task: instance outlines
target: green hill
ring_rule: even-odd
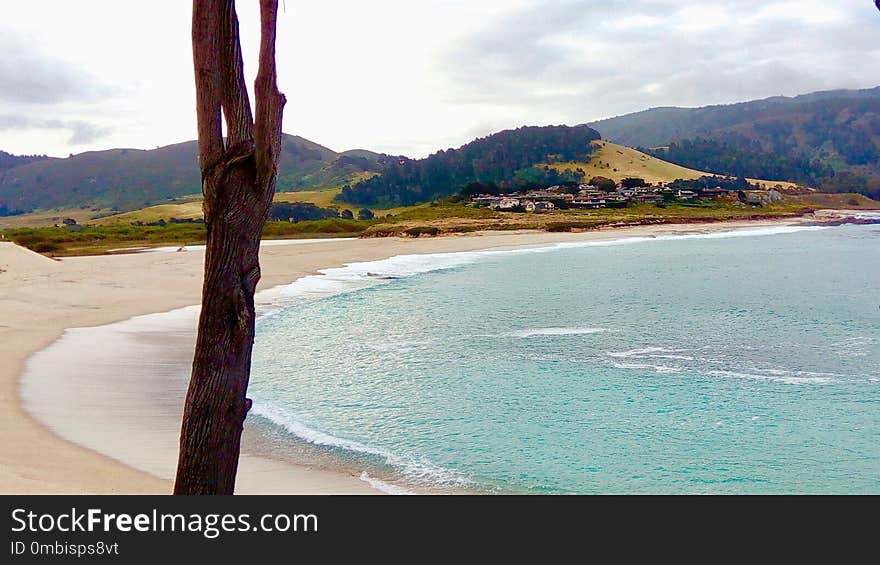
[[[815,185],[832,192],[856,190],[877,197],[880,193],[880,87],[863,90],[840,90],[814,93],[795,97],[776,97],[744,103],[696,108],[657,108],[591,123],[606,139],[634,147],[653,148],[652,154],[687,167],[726,174],[794,181]]]
[[[880,87],[866,90],[840,90],[702,108],[658,108],[580,126],[527,127],[504,131],[419,160],[384,155],[361,149],[339,153],[298,136],[283,135],[277,191],[284,192],[344,187],[339,201],[371,208],[413,205],[452,195],[471,182],[508,184],[521,171],[540,164],[581,163],[610,172],[636,164],[633,175],[658,164],[645,163],[644,156],[630,156],[609,169],[608,163],[616,154],[607,154],[605,159],[591,160],[592,141],[602,138],[627,146],[645,149],[650,155],[692,170],[775,181],[791,181],[821,188],[828,192],[859,192],[880,199]],[[0,154],[0,217],[29,212],[79,209],[123,212],[168,203],[201,192],[195,140],[150,150],[120,149],[84,153],[64,159]]]
[[[640,178],[649,183],[669,183],[679,179],[692,180],[715,174],[704,170],[691,169],[672,163],[623,145],[602,140],[592,142],[594,148],[589,161],[556,163],[549,166],[560,172],[577,172],[585,182],[594,177],[599,176],[611,179],[618,183],[628,177]],[[749,178],[748,181],[769,187],[778,185],[784,188],[794,188],[796,184],[783,181],[770,181],[766,179]]]
[[[577,173],[584,182],[595,176],[603,176],[619,182],[626,177],[639,177],[651,183],[671,182],[677,179],[696,179],[713,173],[689,169],[648,155],[628,147],[600,140],[591,142],[592,150],[587,161],[569,161],[552,163],[550,167],[562,173]],[[88,222],[97,225],[127,224],[134,222],[148,223],[160,220],[202,218],[202,199],[197,197],[190,200],[158,205],[104,217]],[[291,203],[310,203],[323,208],[351,209],[355,213],[360,206],[341,204],[334,199],[341,193],[339,188],[277,192],[273,201]],[[389,213],[413,212],[414,208],[402,207],[389,210],[373,206],[374,213],[384,216]],[[749,181],[773,187],[777,183],[759,179],[749,179]],[[782,188],[793,188],[792,183],[780,182]]]
[[[6,214],[44,209],[89,208],[125,211],[165,202],[178,197],[201,193],[197,160],[197,142],[191,141],[150,150],[120,149],[82,153],[65,159],[52,158],[28,162],[0,171],[0,208]],[[380,155],[362,150],[349,153],[338,153],[301,137],[284,134],[279,166],[278,192],[338,186],[365,178],[374,171]]]
[[[538,164],[584,160],[596,149],[590,142],[601,138],[597,132],[586,126],[548,126],[544,127],[524,127],[500,132],[474,141],[455,149],[441,150],[424,159],[414,160],[402,157],[381,159],[378,174],[349,186],[344,187],[338,200],[356,205],[389,207],[413,205],[456,194],[469,183],[490,183],[503,184],[512,181],[518,172]]]
[[[0,150],[0,171],[27,164],[32,162],[49,159],[44,155],[14,155]]]

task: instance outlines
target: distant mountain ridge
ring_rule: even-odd
[[[876,196],[880,191],[880,87],[861,90],[833,90],[788,97],[781,96],[748,102],[692,108],[661,107],[589,123],[608,140],[634,147],[653,148],[652,154],[685,166],[728,174],[796,181],[817,185],[830,192],[855,190]]]
[[[880,199],[880,87],[862,90],[837,90],[699,108],[657,108],[579,126],[526,127],[496,133],[453,150],[439,151],[425,159],[414,160],[360,149],[338,152],[298,136],[283,134],[277,189],[283,191],[345,186],[340,198],[352,204],[397,206],[424,202],[453,194],[470,182],[509,182],[518,170],[540,164],[587,158],[593,140],[603,138],[632,147],[645,148],[654,156],[693,169],[738,176],[805,183],[830,192],[859,192]],[[58,208],[88,208],[127,211],[201,192],[195,140],[150,150],[123,149],[89,152],[62,159],[39,156],[15,156],[0,151],[0,215]]]
[[[16,155],[0,150],[0,171],[37,161],[49,159],[46,155]]]
[[[777,96],[751,101],[693,108],[662,106],[592,122],[586,124],[598,131],[608,140],[633,147],[652,147],[661,146],[677,140],[710,135],[717,131],[749,123],[752,121],[774,119],[773,112],[791,112],[804,109],[805,105],[832,100],[839,101],[880,100],[880,86],[869,89],[820,91],[791,97]]]
[[[200,193],[201,189],[197,158],[197,141],[190,141],[149,150],[121,149],[88,152],[66,158],[21,158],[11,167],[0,171],[0,209],[4,213],[27,212],[39,209],[91,207],[102,209],[132,210],[178,197]],[[302,137],[283,134],[277,188],[280,192],[328,186],[338,186],[360,178],[377,168],[380,155],[366,150],[338,153]]]

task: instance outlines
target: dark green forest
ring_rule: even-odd
[[[700,138],[683,140],[671,143],[666,149],[641,149],[654,156],[686,167],[733,176],[743,176],[771,180],[790,181],[813,185],[819,184],[820,180],[833,175],[834,171],[830,166],[817,159],[811,160],[799,157],[765,151],[759,142],[738,134],[731,134],[721,140]]]
[[[711,189],[717,187],[728,191],[757,189],[758,187],[750,183],[744,177],[729,177],[714,175],[708,175],[695,179],[678,179],[668,184],[668,188],[675,190],[692,190],[698,192],[707,189]]]
[[[531,171],[532,165],[543,163],[585,160],[594,149],[589,143],[600,138],[598,132],[586,126],[550,126],[546,127],[521,127],[478,139],[459,148],[440,151],[424,159],[414,160],[402,157],[387,159],[380,163],[379,175],[353,185],[344,187],[338,200],[365,206],[389,207],[416,204],[454,195],[470,183],[493,184],[499,190],[508,191],[512,185],[525,185],[531,182],[539,184],[547,181],[543,177],[546,171]]]
[[[0,170],[10,169],[17,166],[24,165],[29,163],[48,159],[47,155],[14,155],[1,150],[0,151]]]
[[[866,90],[844,90],[815,93],[792,98],[778,97],[736,104],[691,108],[658,108],[590,124],[610,140],[636,147],[650,147],[653,155],[689,167],[731,175],[799,182],[830,192],[859,192],[877,198],[880,194],[880,87]]]
[[[311,203],[289,202],[276,202],[271,205],[269,221],[287,221],[295,223],[299,222],[341,217],[338,210],[330,208],[323,208]]]

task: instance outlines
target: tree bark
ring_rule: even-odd
[[[244,77],[234,0],[193,0],[192,36],[197,105],[199,153],[207,237],[202,304],[192,375],[186,399],[181,432],[175,494],[230,494],[234,493],[243,424],[251,402],[245,396],[249,380],[255,321],[254,294],[260,276],[259,243],[275,190],[284,98],[277,88],[275,54],[277,0],[260,0],[261,40],[258,75],[255,86],[256,122],[252,114]],[[223,140],[221,118],[226,120],[227,138]]]

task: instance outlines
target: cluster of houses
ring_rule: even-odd
[[[502,195],[483,194],[472,197],[471,202],[477,205],[499,210],[536,212],[549,211],[558,208],[581,208],[590,209],[626,207],[631,204],[646,203],[658,203],[669,198],[680,200],[693,200],[697,199],[712,200],[729,196],[735,199],[738,194],[719,187],[696,190],[670,189],[665,182],[657,184],[630,188],[616,187],[612,190],[604,190],[592,185],[580,184],[576,193],[566,186],[553,186],[545,189],[520,192]]]

